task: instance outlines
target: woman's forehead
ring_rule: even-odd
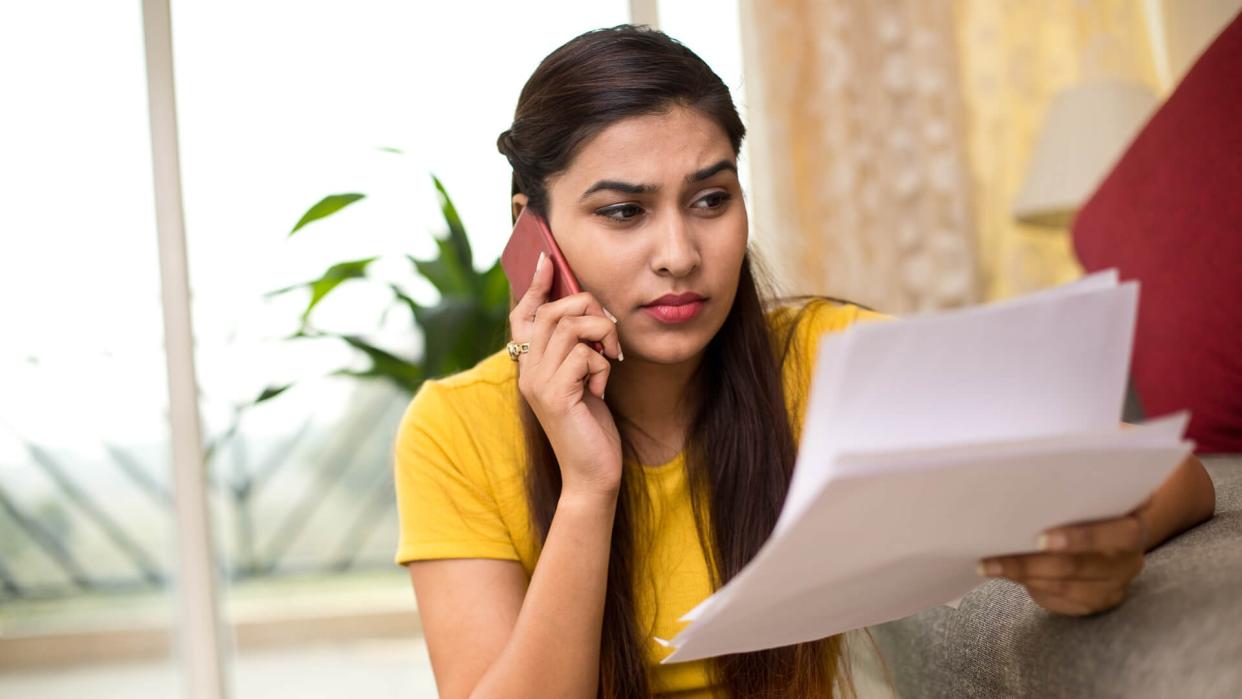
[[[733,161],[732,147],[727,135],[717,123],[699,111],[683,107],[676,107],[665,113],[627,118],[609,125],[582,145],[561,178],[565,184],[582,185],[583,190],[601,178],[634,183],[663,183],[683,178],[724,159]]]

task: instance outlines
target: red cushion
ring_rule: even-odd
[[[1242,452],[1242,19],[1239,15],[1216,39],[1146,126],[1075,219],[1073,227],[1074,247],[1087,271],[1118,267],[1121,277],[1141,280],[1140,304],[1131,375],[1146,415],[1154,416],[1188,408],[1193,412],[1188,433],[1202,452]]]

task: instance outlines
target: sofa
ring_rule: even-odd
[[[940,607],[869,629],[889,676],[879,680],[903,697],[1242,697],[1242,455],[1202,457],[1217,489],[1216,516],[1149,552],[1143,572],[1133,581],[1127,601],[1113,610],[1090,617],[1074,618],[1051,614],[1034,603],[1020,585],[1006,580],[990,580],[964,597],[958,608]]]

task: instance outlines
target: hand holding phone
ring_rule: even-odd
[[[526,206],[518,216],[511,236],[501,256],[501,263],[508,279],[515,299],[521,299],[526,293],[533,277],[537,260],[541,251],[553,265],[553,282],[545,302],[551,302],[582,291],[545,221]],[[603,345],[596,340],[587,343],[600,354],[604,353]]]
[[[616,493],[620,482],[622,457],[620,437],[613,415],[604,398],[612,366],[607,357],[622,358],[615,321],[590,294],[582,293],[545,223],[527,209],[518,217],[513,236],[502,255],[502,263],[518,303],[510,313],[510,324],[516,338],[530,343],[529,351],[518,370],[517,388],[543,428],[561,469],[561,498]],[[582,351],[583,344],[589,344],[597,351]],[[540,307],[545,309],[536,321],[533,316]],[[545,256],[537,272],[535,268],[541,254]]]

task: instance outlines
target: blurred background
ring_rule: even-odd
[[[1242,10],[1242,0],[634,0],[420,3],[172,0],[170,11],[182,201],[199,420],[209,551],[179,551],[174,470],[164,312],[178,313],[161,291],[148,69],[143,29],[157,3],[49,0],[0,3],[0,591],[0,697],[165,697],[193,691],[181,650],[215,646],[224,689],[234,697],[435,695],[407,573],[392,563],[396,534],[389,447],[403,408],[422,380],[465,368],[500,347],[508,290],[495,262],[510,230],[509,169],[494,140],[509,124],[520,89],[543,55],[585,30],[627,22],[655,24],[703,57],[729,85],[749,130],[742,163],[755,242],[788,293],[828,293],[898,314],[979,303],[1045,288],[1081,275],[1066,232],[1075,211],[1204,48]],[[195,579],[184,559],[210,560],[219,599],[218,640],[184,622],[178,586]]]

